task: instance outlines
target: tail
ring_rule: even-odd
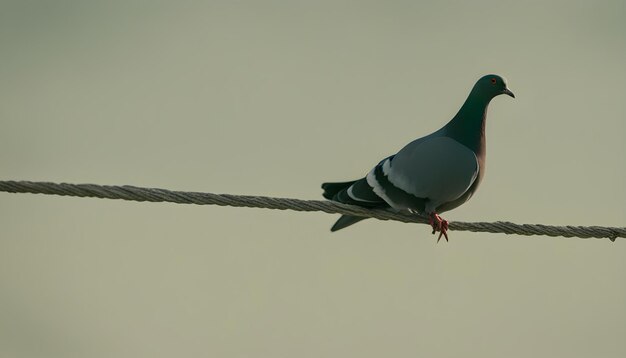
[[[365,219],[367,219],[367,217],[356,217],[354,216],[342,215],[335,223],[331,228],[331,232],[335,232],[336,231],[344,228],[361,221]]]
[[[323,183],[322,188],[324,191],[323,196],[327,199],[346,204],[355,205],[367,208],[388,208],[389,204],[375,192],[373,187],[368,182],[367,177],[355,181],[328,183]],[[332,232],[342,229],[360,221],[366,219],[366,217],[359,217],[342,215],[331,229]],[[390,163],[392,156],[381,161],[374,170],[383,170],[382,167],[386,162]]]
[[[371,189],[364,178],[359,180],[345,182],[323,183],[322,188],[324,191],[323,196],[327,199],[342,203],[367,207],[376,207],[385,204]],[[332,227],[331,230],[333,232],[342,229],[365,219],[367,217],[361,217],[342,215]],[[357,194],[368,199],[364,201],[355,200],[354,195]],[[347,191],[352,186],[352,197]]]
[[[336,199],[336,195],[343,190],[348,188],[357,181],[353,181],[344,182],[322,183],[322,189],[324,190],[323,195],[325,199],[338,201]]]

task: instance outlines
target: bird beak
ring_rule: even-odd
[[[515,97],[514,93],[507,88],[505,88],[502,93],[507,95],[513,98],[515,98]]]

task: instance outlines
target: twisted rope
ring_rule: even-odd
[[[330,201],[293,199],[272,197],[173,191],[163,189],[135,187],[126,185],[120,186],[19,181],[0,181],[0,191],[12,193],[34,193],[54,195],[130,200],[130,201],[169,202],[182,204],[213,205],[239,207],[247,207],[310,212],[320,211],[326,213],[368,217],[384,220],[393,220],[410,223],[427,223],[428,219],[417,215],[397,212],[392,210],[370,209]],[[449,229],[456,231],[484,232],[522,235],[526,236],[537,235],[585,238],[608,238],[613,242],[617,237],[626,238],[626,227],[578,226],[555,226],[536,224],[518,224],[510,222],[496,221],[498,222],[450,222]]]

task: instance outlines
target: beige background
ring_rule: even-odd
[[[625,226],[626,12],[625,1],[508,1],[423,4],[416,1],[347,2],[267,1],[179,2],[0,1],[0,166],[3,179],[133,185],[185,190],[320,199],[320,182],[355,178],[411,140],[437,129],[455,114],[477,77],[493,72],[506,76],[518,99],[495,98],[488,117],[488,171],[481,189],[469,203],[445,216],[451,220],[480,221],[508,220],[533,223]],[[325,214],[145,203],[1,193],[0,198],[0,357],[17,357],[619,357],[626,357],[626,241],[537,238],[452,232],[450,243],[437,244],[426,226],[369,220],[333,235],[328,231],[336,216]]]

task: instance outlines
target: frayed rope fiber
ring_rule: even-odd
[[[131,201],[168,202],[183,204],[211,205],[261,208],[310,212],[319,212],[376,218],[380,220],[394,220],[402,222],[427,224],[428,219],[418,215],[398,212],[392,210],[370,209],[330,201],[277,198],[273,197],[174,191],[162,189],[137,187],[125,185],[121,186],[20,181],[0,181],[0,191],[12,193],[27,193],[127,200]],[[538,224],[518,224],[510,222],[496,221],[498,222],[449,222],[449,229],[455,231],[485,232],[511,234],[527,236],[538,235],[557,237],[598,238],[607,238],[614,242],[617,237],[626,238],[626,227],[580,226],[554,226]]]

